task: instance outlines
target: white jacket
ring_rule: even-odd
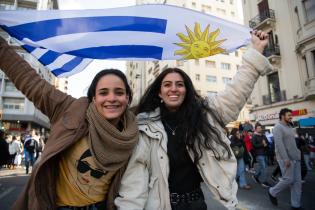
[[[157,108],[154,112],[148,113],[140,113],[137,117],[140,133],[140,138],[137,146],[134,150],[125,173],[122,179],[119,194],[115,201],[115,204],[119,210],[140,210],[144,209],[151,210],[171,210],[168,180],[169,170],[169,160],[167,154],[167,135],[159,116],[160,112]],[[210,105],[216,110],[223,121],[226,124],[237,119],[240,111],[246,102],[252,91],[259,75],[263,75],[272,69],[272,67],[266,58],[257,51],[253,49],[249,49],[243,56],[243,65],[237,73],[232,83],[228,84],[225,90],[213,98],[211,98]],[[223,160],[219,161],[215,159],[213,152],[205,149],[202,157],[197,166],[205,184],[218,200],[229,209],[235,209],[238,202],[236,197],[237,191],[237,184],[235,179],[237,168],[237,163],[235,157],[229,158],[222,146],[214,145],[220,152]],[[224,132],[224,130],[214,118],[209,115],[208,118],[211,124],[221,131],[222,139],[229,145],[230,143]],[[191,157],[193,158],[193,153],[188,151]]]

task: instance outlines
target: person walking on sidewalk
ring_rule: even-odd
[[[301,209],[301,204],[300,204],[302,188],[301,175],[301,165],[300,161],[301,159],[301,155],[300,151],[297,147],[295,140],[295,133],[290,124],[292,120],[292,110],[285,108],[280,111],[279,117],[280,121],[275,126],[273,131],[275,144],[275,149],[276,157],[280,167],[282,174],[282,178],[275,186],[270,188],[268,192],[269,197],[272,204],[276,205],[278,204],[277,199],[278,194],[284,190],[289,187],[291,188],[291,203],[292,209]]]
[[[266,175],[267,169],[267,165],[266,161],[267,155],[268,145],[268,141],[266,137],[263,133],[262,125],[258,122],[255,126],[255,132],[252,138],[252,144],[254,152],[258,166],[256,170],[256,173],[252,176],[255,182],[262,185],[264,187],[270,187],[270,185],[267,181],[267,173]]]
[[[231,143],[230,145],[235,156],[237,160],[237,172],[236,179],[238,180],[239,186],[241,189],[245,189],[247,190],[251,189],[251,186],[247,184],[246,178],[245,175],[245,165],[244,158],[247,152],[245,144],[242,138],[241,137],[240,131],[236,128],[233,128],[231,132],[232,137],[231,138]]]
[[[9,148],[10,158],[9,165],[9,169],[10,169],[14,170],[16,165],[15,164],[15,159],[16,155],[20,153],[20,149],[18,141],[17,142],[16,136],[13,136],[13,138],[10,134],[10,137],[7,137],[10,139]]]

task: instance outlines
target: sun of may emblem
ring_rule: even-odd
[[[188,36],[187,36],[182,33],[177,33],[177,36],[184,42],[182,43],[174,43],[177,45],[183,48],[183,49],[175,51],[175,55],[177,55],[184,56],[180,59],[196,59],[206,57],[224,52],[226,51],[224,49],[219,47],[220,44],[226,40],[227,39],[219,40],[215,40],[221,31],[218,29],[210,33],[209,32],[210,25],[208,24],[204,31],[202,32],[201,33],[200,25],[199,23],[195,23],[194,32],[190,30],[187,26],[185,26],[188,34]]]

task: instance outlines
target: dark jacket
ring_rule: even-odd
[[[253,136],[251,142],[252,140],[253,151],[255,155],[267,155],[268,147],[268,140],[264,134],[260,135],[255,133]],[[265,141],[266,145],[267,146],[264,146],[263,141]]]
[[[40,160],[34,167],[31,175],[26,186],[15,203],[12,209],[17,210],[22,210],[26,209],[33,210],[52,210],[57,208],[55,200],[56,196],[56,179],[58,175],[58,165],[60,157],[64,151],[76,142],[88,134],[88,124],[86,118],[86,113],[89,103],[86,97],[76,99],[58,90],[46,81],[42,79],[30,65],[25,61],[0,37],[0,67],[20,91],[40,110],[50,119],[51,127],[51,132],[44,151]],[[108,209],[114,209],[114,205],[113,201],[118,189],[121,177],[125,168],[124,166],[117,173],[113,179],[108,193],[107,202]]]
[[[0,139],[0,168],[3,164],[4,165],[8,164],[8,161],[10,157],[8,146],[9,148],[9,146],[5,139]]]
[[[244,158],[245,158],[247,152],[245,144],[246,143],[242,140],[244,139],[237,139],[236,137],[232,136],[230,140],[231,140],[231,144],[230,145],[233,151],[235,156],[236,156],[237,159]],[[236,155],[238,154],[235,154],[235,152],[234,148],[237,148],[238,151],[242,151],[242,154]]]

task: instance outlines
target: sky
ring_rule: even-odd
[[[73,97],[78,98],[82,96],[86,96],[86,92],[92,80],[97,73],[101,70],[108,68],[115,68],[121,70],[125,72],[126,68],[126,61],[112,61],[98,60],[94,60],[85,70],[77,74],[73,75],[68,78],[68,94],[72,95]],[[112,8],[126,6],[134,5],[136,0],[59,0],[58,2],[60,10],[66,10],[89,9],[97,9]]]

